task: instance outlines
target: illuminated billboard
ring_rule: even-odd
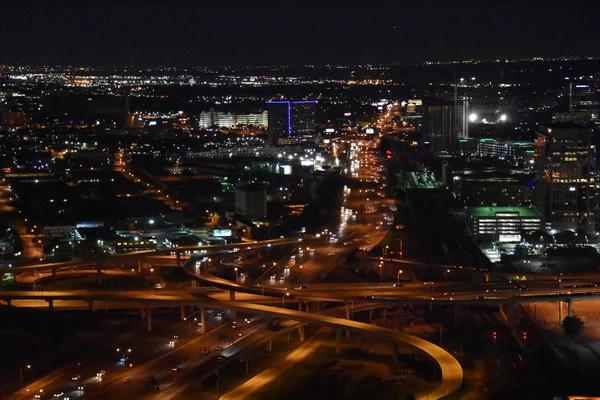
[[[228,229],[222,228],[224,229],[213,229],[213,231],[212,232],[214,237],[228,237],[232,236],[232,229]]]

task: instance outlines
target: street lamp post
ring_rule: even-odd
[[[286,294],[282,296],[282,308],[285,308],[285,297],[288,296],[289,296],[289,292],[286,292]]]
[[[403,259],[403,242],[399,237],[398,240],[400,244],[400,259]]]
[[[403,270],[399,270],[397,276],[397,282],[398,286],[400,282],[400,274],[404,273],[403,272]]]
[[[240,282],[239,281],[238,268],[236,267],[234,268],[236,275],[236,283]]]
[[[383,275],[383,261],[381,261],[379,266],[380,270],[380,290],[383,290],[383,285],[382,281]]]
[[[24,378],[23,373],[24,369],[28,370],[31,369],[31,365],[26,365],[26,366],[21,368],[20,371],[20,376],[21,386],[23,386]]]

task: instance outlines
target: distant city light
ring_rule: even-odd
[[[478,117],[477,114],[473,113],[472,112],[469,116],[469,120],[470,122],[474,122],[476,121]]]
[[[507,120],[507,118],[506,114],[502,114],[500,117],[500,120],[503,122]]]

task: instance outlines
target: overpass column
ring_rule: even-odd
[[[267,343],[267,352],[272,352],[272,339],[269,339]]]
[[[320,301],[316,301],[315,304],[315,312],[320,312],[321,308],[321,303]]]
[[[572,303],[573,303],[572,299],[568,299],[567,301],[568,311],[568,316],[570,317],[574,316],[572,314]]]
[[[56,289],[56,277],[57,273],[56,268],[52,268],[52,280],[54,288]],[[35,276],[34,274],[34,278],[35,280]],[[35,275],[35,272],[34,273]]]
[[[206,311],[204,307],[201,307],[200,310],[201,324],[201,328],[200,332],[201,334],[205,334],[207,329],[206,324],[207,324]]]
[[[230,290],[230,300],[235,300],[235,292],[234,290]]]
[[[49,300],[45,300],[47,301],[49,306],[49,310],[52,311],[53,309],[53,301],[55,300],[51,299],[47,299]]]
[[[305,341],[305,327],[304,325],[299,327],[299,331],[300,341],[303,342]]]
[[[102,270],[100,265],[97,265],[97,279],[98,285],[101,285],[102,283]]]
[[[373,318],[373,310],[372,308],[368,310],[368,322],[371,323]]]
[[[351,304],[347,303],[345,305],[345,318],[348,320],[350,320],[350,305]],[[346,338],[349,338],[350,336],[350,331],[348,330],[346,330]]]
[[[303,311],[303,304],[301,300],[298,300],[298,311],[301,312]]]
[[[145,309],[143,305],[140,308],[140,312],[141,320],[144,320],[145,318]]]
[[[336,343],[335,347],[336,351],[336,354],[339,355],[341,354],[341,331],[340,329],[336,329]]]
[[[8,298],[5,300],[8,307],[11,307],[12,303],[12,299]]]
[[[141,258],[140,257],[137,261],[138,265],[137,272],[140,273],[142,272],[143,263]]]
[[[88,303],[89,307],[89,311],[95,312],[96,311],[95,307],[94,302],[93,300],[89,300]]]
[[[181,255],[180,251],[176,251],[176,263],[178,268],[182,267],[181,266]]]
[[[147,331],[151,331],[152,329],[152,309],[151,307],[147,307],[146,311],[147,327]]]
[[[395,365],[399,364],[398,353],[398,344],[396,343],[392,343],[392,361]]]
[[[382,316],[383,324],[385,327],[387,320],[387,308],[384,306],[382,310]]]
[[[484,282],[489,282],[490,275],[488,274],[490,273],[485,273],[483,274]]]
[[[192,277],[191,282],[191,287],[194,288],[198,287],[198,282],[194,279]]]
[[[404,307],[402,304],[398,306],[398,316],[397,314],[398,320],[398,328],[400,332],[403,332],[404,330],[404,319],[405,321],[404,314]]]
[[[558,323],[561,324],[562,324],[563,317],[562,314],[563,314],[562,307],[563,309],[562,305],[562,301],[560,301],[558,302],[559,306],[559,319]]]
[[[454,306],[454,310],[453,323],[455,330],[458,326],[458,305],[456,304]]]
[[[185,320],[186,318],[186,311],[185,306],[180,306],[180,314],[181,320]]]

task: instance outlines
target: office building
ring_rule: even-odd
[[[228,112],[218,112],[211,108],[208,112],[204,111],[201,112],[199,118],[199,127],[202,128],[216,127],[223,128],[233,128],[239,125],[250,125],[267,127],[268,123],[268,113],[266,110],[260,113],[241,114]]]
[[[582,114],[589,120],[596,120],[599,118],[600,108],[600,82],[597,80],[578,80],[569,82],[569,113]]]
[[[596,153],[595,146],[591,141],[591,131],[574,124],[556,124],[551,127],[541,126],[534,144],[536,153],[536,169],[537,177],[535,199],[537,207],[543,211],[553,230],[560,231],[582,229],[589,233],[595,231],[595,171]]]
[[[268,140],[271,145],[277,145],[280,141],[289,138],[315,134],[315,119],[316,101],[312,100],[294,101],[286,100],[280,101],[271,101],[267,102],[268,119]]]
[[[431,151],[437,154],[442,153],[452,153],[458,151],[458,142],[459,140],[468,138],[468,99],[461,97],[454,99],[439,99],[431,98],[423,101],[423,107],[424,113],[423,122],[422,139],[424,143],[428,143]]]
[[[257,219],[262,219],[266,217],[267,208],[266,203],[266,189],[265,185],[253,183],[241,183],[235,186],[235,213],[239,216],[252,220]]]
[[[472,207],[468,209],[467,216],[468,228],[475,237],[507,242],[520,241],[520,236],[522,232],[528,232],[541,231],[545,230],[543,215],[534,207]]]

